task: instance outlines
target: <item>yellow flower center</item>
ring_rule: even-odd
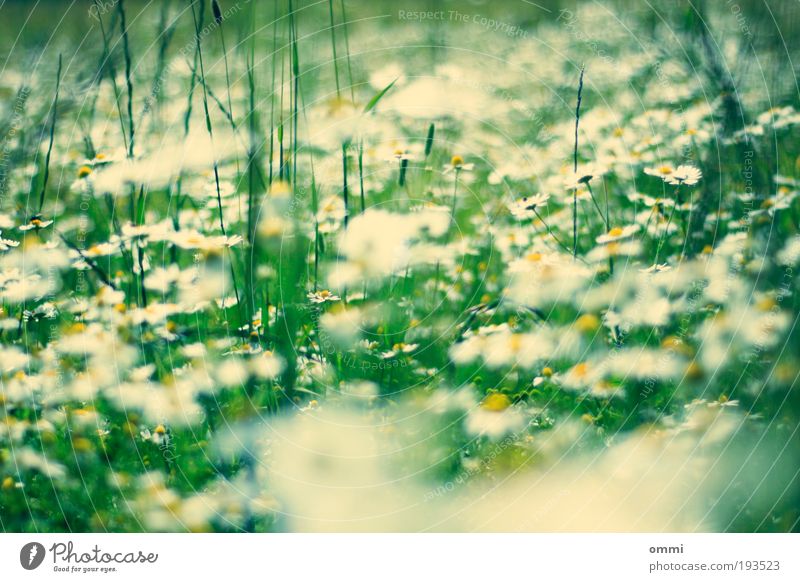
[[[509,399],[505,394],[497,393],[492,393],[485,397],[481,404],[482,408],[490,411],[497,412],[503,411],[509,407],[511,403]]]
[[[624,232],[622,228],[620,227],[614,227],[608,232],[609,236],[616,237],[622,236],[623,232]]]
[[[600,322],[599,318],[593,314],[585,314],[576,319],[576,327],[579,331],[586,332],[592,332],[599,328]]]
[[[538,252],[529,253],[526,257],[527,260],[533,262],[539,262],[542,258],[542,254]]]
[[[776,301],[770,297],[765,297],[757,302],[756,306],[758,310],[764,311],[768,311],[777,305]]]
[[[73,440],[73,447],[76,451],[81,452],[89,452],[92,448],[92,443],[88,439],[83,437],[80,437]]]
[[[451,160],[451,165],[454,167],[458,167],[464,164],[464,160],[462,156],[458,155],[454,155]]]
[[[291,189],[288,183],[284,181],[275,181],[270,188],[270,196],[286,196],[291,193]]]

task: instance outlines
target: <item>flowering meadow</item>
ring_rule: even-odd
[[[0,2],[0,530],[13,532],[516,531],[800,531],[800,277],[800,105],[795,74],[800,52],[800,11],[795,3],[761,0],[730,2],[324,1],[97,0],[82,2]]]

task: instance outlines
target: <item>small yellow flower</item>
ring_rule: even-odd
[[[13,478],[9,476],[7,476],[2,482],[2,489],[7,490],[14,488],[15,484],[15,482]]]
[[[459,168],[464,165],[464,160],[462,156],[458,155],[454,155],[451,159],[451,165],[455,168]]]
[[[541,372],[544,377],[552,377],[553,373],[553,371],[551,367],[544,367]]]

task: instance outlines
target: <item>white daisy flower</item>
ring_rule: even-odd
[[[340,301],[341,298],[339,296],[332,293],[328,290],[322,290],[314,292],[308,292],[307,297],[313,304],[321,304],[327,302],[333,302]]]
[[[615,227],[611,229],[607,233],[596,238],[596,242],[600,244],[605,244],[629,238],[639,230],[639,226],[634,224],[623,227]]]
[[[702,171],[695,167],[690,165],[679,165],[672,174],[664,178],[664,181],[672,185],[693,185],[698,183],[702,177]]]
[[[509,204],[508,207],[511,213],[515,218],[522,219],[536,218],[536,211],[540,207],[546,206],[547,203],[550,198],[549,194],[540,193],[529,197],[524,197]]]

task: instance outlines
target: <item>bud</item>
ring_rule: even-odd
[[[216,0],[212,0],[212,9],[215,21],[217,25],[221,24],[223,18],[221,9],[219,4]]]
[[[428,132],[426,139],[425,146],[425,157],[427,158],[431,153],[434,140],[435,130],[435,124],[431,123],[429,127]]]

